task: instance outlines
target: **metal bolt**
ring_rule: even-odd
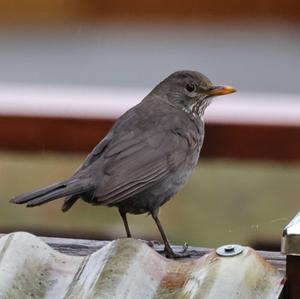
[[[234,256],[242,253],[244,249],[244,247],[240,245],[236,244],[232,244],[228,245],[225,245],[218,248],[217,247],[216,253],[220,256],[228,257],[229,256]]]
[[[232,245],[228,245],[224,248],[225,252],[233,252],[235,249],[236,248]]]

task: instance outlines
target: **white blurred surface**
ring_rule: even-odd
[[[150,89],[122,87],[76,87],[48,86],[37,86],[5,84],[0,85],[0,115],[46,116],[88,118],[115,119],[127,110],[139,102],[150,90]],[[227,123],[271,124],[292,125],[300,125],[300,95],[294,94],[247,93],[238,93],[217,98],[210,106],[205,115],[206,122]]]

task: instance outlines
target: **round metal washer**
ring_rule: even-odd
[[[229,244],[220,247],[216,249],[216,253],[220,256],[224,256],[225,257],[238,255],[242,253],[244,249],[244,247],[240,245],[236,244]]]

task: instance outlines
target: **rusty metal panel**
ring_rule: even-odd
[[[109,243],[101,249],[88,256],[72,256],[60,253],[51,248],[39,238],[27,233],[19,232],[4,236],[0,240],[0,298],[10,299],[19,298],[61,298],[70,299],[89,298],[93,299],[116,298],[181,298],[190,299],[203,298],[207,299],[216,298],[278,298],[282,290],[284,279],[283,274],[274,268],[250,248],[246,247],[241,254],[229,257],[218,256],[214,251],[198,259],[183,261],[168,260],[140,241],[132,239],[121,239]]]

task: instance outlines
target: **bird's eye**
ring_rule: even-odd
[[[194,84],[193,83],[189,83],[185,86],[187,87],[185,87],[188,92],[192,92],[195,91],[196,88]]]

